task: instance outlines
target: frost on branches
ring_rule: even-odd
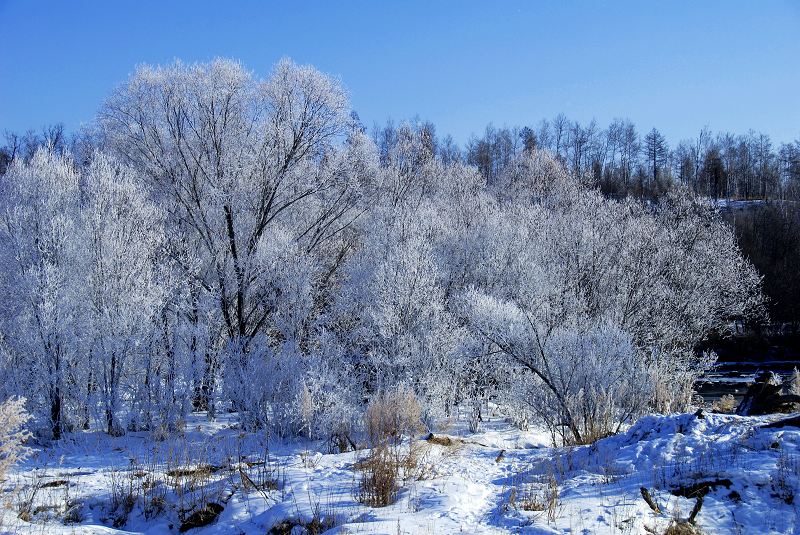
[[[352,444],[369,401],[400,389],[417,397],[423,422],[431,429],[466,406],[477,429],[486,399],[495,400],[521,425],[535,420],[548,426],[555,439],[581,443],[612,433],[646,411],[677,411],[689,402],[692,382],[709,362],[694,355],[695,344],[712,333],[725,333],[733,319],[761,313],[760,279],[738,251],[733,235],[710,208],[678,190],[655,204],[607,199],[545,151],[527,150],[504,165],[487,184],[476,168],[463,164],[448,144],[439,146],[432,125],[403,123],[368,136],[351,111],[342,84],[310,67],[283,60],[262,80],[231,60],[202,64],[141,67],[106,100],[94,126],[96,146],[78,160],[47,149],[14,161],[0,181],[0,283],[4,297],[0,306],[0,396],[26,396],[37,435],[58,439],[65,432],[95,427],[114,435],[141,429],[160,439],[181,430],[189,411],[235,410],[243,427]]]
[[[25,427],[30,418],[24,407],[26,399],[22,398],[9,398],[0,404],[0,483],[4,482],[8,469],[18,462],[27,458],[31,451],[24,443],[30,438],[31,434]]]

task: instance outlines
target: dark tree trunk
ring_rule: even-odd
[[[56,384],[51,391],[50,402],[50,414],[52,437],[55,441],[61,439],[62,420],[61,416],[62,410],[62,401],[60,387]]]

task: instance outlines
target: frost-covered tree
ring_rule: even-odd
[[[704,364],[693,356],[694,345],[713,332],[726,332],[730,319],[757,312],[760,304],[759,279],[753,267],[741,257],[731,232],[707,207],[680,197],[670,197],[654,208],[634,201],[619,202],[607,200],[563,172],[539,175],[522,173],[532,180],[523,190],[533,194],[527,199],[501,206],[488,220],[495,240],[483,247],[485,262],[495,266],[481,278],[476,277],[465,298],[465,316],[477,333],[491,342],[517,366],[522,366],[551,398],[550,408],[560,416],[546,419],[568,431],[570,440],[584,442],[593,424],[581,415],[601,396],[614,401],[613,413],[627,420],[646,407],[672,411],[687,405],[692,383]],[[621,375],[609,367],[612,361],[631,363],[629,373]],[[609,376],[618,377],[613,386],[628,393],[609,395],[604,383]],[[532,164],[513,165],[511,183],[519,183],[518,172]],[[598,389],[589,397],[586,385],[594,381]],[[592,371],[593,379],[573,380]],[[577,408],[571,399],[585,399]],[[586,349],[599,346],[601,351]]]
[[[85,299],[84,281],[80,275],[87,261],[79,215],[81,202],[79,176],[70,159],[41,148],[29,161],[15,160],[1,180],[0,207],[0,281],[4,298],[0,300],[3,340],[2,387],[7,395],[23,395],[28,398],[30,409],[52,438],[58,439],[67,424],[65,410],[74,409],[80,395],[76,390],[81,387],[73,380],[82,360],[83,335],[85,327],[82,305]]]
[[[354,255],[351,275],[358,287],[352,290],[355,298],[353,306],[358,309],[370,370],[373,375],[372,388],[382,392],[404,384],[413,389],[421,400],[428,415],[439,414],[453,403],[457,354],[463,334],[446,306],[440,261],[434,248],[439,219],[435,212],[429,209],[423,212],[397,210],[369,222],[375,231],[361,253]]]
[[[155,193],[176,212],[189,230],[198,236],[210,265],[207,283],[217,295],[228,338],[240,340],[246,350],[254,336],[263,332],[273,312],[269,306],[270,278],[257,262],[259,246],[275,237],[272,228],[288,224],[294,239],[304,238],[304,246],[311,249],[333,230],[351,199],[348,180],[327,165],[334,141],[343,134],[350,114],[344,92],[336,82],[309,67],[300,67],[286,60],[278,64],[269,80],[256,80],[236,62],[218,60],[211,63],[188,66],[179,63],[166,67],[143,67],[109,99],[100,114],[111,148],[151,176]]]
[[[133,388],[147,383],[154,349],[150,341],[160,333],[158,326],[166,295],[170,291],[169,280],[160,273],[170,265],[160,256],[164,237],[160,211],[147,198],[139,185],[140,181],[131,169],[118,164],[101,154],[96,154],[84,175],[85,193],[81,208],[82,223],[85,233],[88,257],[85,286],[89,303],[86,338],[87,347],[96,375],[87,378],[87,382],[98,387],[107,433],[117,434],[123,431],[118,420],[124,378],[128,375]],[[165,364],[174,370],[175,362]],[[144,368],[145,374],[136,373]]]
[[[42,422],[47,421],[51,437],[58,438],[66,425],[88,425],[93,402],[102,403],[108,432],[121,431],[116,416],[125,378],[129,387],[138,387],[140,376],[129,377],[154,351],[148,344],[158,333],[155,320],[162,307],[169,281],[158,276],[159,263],[167,265],[159,256],[164,232],[158,212],[144,194],[133,171],[97,153],[86,170],[77,169],[70,158],[41,149],[28,163],[15,162],[3,179],[3,288],[5,293],[3,323],[6,387],[28,396],[34,414]]]
[[[143,67],[104,104],[99,121],[114,152],[150,177],[150,193],[170,212],[168,228],[181,230],[170,237],[172,241],[194,243],[202,265],[195,271],[200,289],[215,298],[222,332],[214,348],[238,359],[239,363],[228,360],[233,368],[245,366],[254,343],[270,345],[256,350],[263,355],[270,354],[291,336],[308,337],[307,326],[291,325],[292,333],[283,331],[281,312],[285,310],[281,274],[273,270],[276,253],[286,264],[303,265],[313,257],[315,274],[326,282],[338,268],[348,248],[346,230],[361,211],[357,206],[366,174],[370,174],[369,150],[364,150],[363,134],[350,130],[350,111],[345,94],[338,82],[309,67],[282,60],[268,79],[258,80],[234,61],[218,60],[210,63],[189,66],[178,63],[165,67]],[[325,286],[309,280],[308,273],[301,277],[314,292]],[[320,307],[326,299],[308,295]],[[308,341],[298,338],[292,342],[302,347]],[[213,379],[206,377],[203,384],[211,384]],[[265,374],[274,367],[266,365]]]

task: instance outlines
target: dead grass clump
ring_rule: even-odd
[[[167,476],[175,478],[202,478],[207,477],[223,469],[221,466],[203,464],[193,467],[182,467],[169,470],[166,473]]]
[[[436,477],[437,472],[435,463],[430,458],[431,446],[425,442],[419,441],[411,443],[407,454],[400,459],[400,466],[402,469],[404,479],[412,479],[416,481],[428,480]]]
[[[559,499],[559,490],[557,481],[553,475],[549,475],[544,485],[529,483],[520,484],[512,488],[509,495],[508,505],[515,509],[531,512],[542,512],[546,515],[548,522],[554,522],[557,518],[561,503]]]
[[[371,507],[384,507],[394,503],[399,489],[399,464],[397,458],[387,445],[382,445],[373,449],[369,455],[358,463],[358,468],[361,472],[361,478],[359,483],[356,497],[359,502]]]
[[[426,477],[428,470],[428,463],[421,461],[427,458],[427,453],[412,441],[407,450],[403,448],[402,442],[403,436],[411,436],[422,431],[421,416],[421,408],[413,392],[405,387],[400,387],[394,390],[375,397],[368,406],[363,419],[372,451],[354,466],[361,474],[356,491],[356,497],[360,502],[372,507],[384,507],[394,502],[402,479],[407,476],[421,479]],[[421,466],[426,468],[421,471],[417,470]]]
[[[66,525],[81,523],[84,519],[82,511],[83,507],[83,502],[77,500],[66,501],[66,509],[62,521]]]
[[[127,523],[128,517],[139,499],[141,488],[136,478],[130,473],[117,469],[110,469],[107,473],[111,497],[111,500],[109,509],[112,516],[112,527],[119,528],[123,526]]]
[[[372,446],[399,442],[404,435],[412,435],[422,430],[421,417],[421,407],[416,397],[412,391],[404,387],[400,387],[393,391],[387,392],[374,398],[367,407],[364,418],[364,422],[368,437]]]
[[[714,403],[713,408],[716,411],[720,413],[730,414],[734,413],[738,405],[738,403],[733,395],[729,394],[725,394],[718,400]]]
[[[795,484],[791,483],[797,481],[800,474],[800,462],[798,462],[798,457],[789,455],[785,450],[782,450],[776,464],[776,471],[770,475],[770,481],[773,491],[772,496],[782,500],[788,505],[793,505],[795,500]]]
[[[664,533],[664,535],[701,535],[701,533],[694,525],[687,521],[676,521],[670,524],[670,525]]]
[[[18,497],[17,508],[18,518],[29,523],[33,520],[34,508],[34,501],[41,487],[40,478],[38,474],[34,472],[32,484],[28,485],[25,485],[20,488]]]
[[[447,447],[452,446],[453,442],[451,438],[447,436],[437,436],[432,433],[425,438],[428,443],[442,446]]]
[[[205,462],[191,462],[186,460],[208,453],[201,451],[193,455],[197,450],[184,452],[184,459],[180,460],[181,455],[168,460],[168,468],[165,473],[165,487],[159,487],[172,490],[179,519],[182,523],[187,522],[193,514],[208,508],[208,504],[217,503],[224,503],[223,496],[228,485],[234,476],[235,472],[231,467],[218,467]],[[205,517],[207,511],[199,515]]]

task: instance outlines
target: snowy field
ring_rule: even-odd
[[[549,437],[540,432],[517,430],[497,416],[485,423],[482,431],[472,435],[456,426],[431,441],[420,439],[402,446],[404,455],[414,452],[394,505],[370,509],[358,501],[359,465],[369,451],[328,454],[326,443],[282,443],[236,430],[231,414],[210,424],[197,414],[182,437],[155,444],[136,433],[117,439],[98,432],[74,435],[54,448],[40,450],[5,482],[1,529],[2,533],[175,533],[203,505],[213,503],[220,514],[211,524],[188,531],[197,534],[262,533],[663,533],[673,521],[687,519],[701,494],[705,497],[694,521],[703,533],[796,533],[800,528],[799,504],[795,497],[800,489],[800,428],[761,428],[778,417],[745,417],[718,414],[646,416],[626,432],[583,447],[551,449]],[[657,515],[642,498],[641,488],[646,487],[661,512]]]

